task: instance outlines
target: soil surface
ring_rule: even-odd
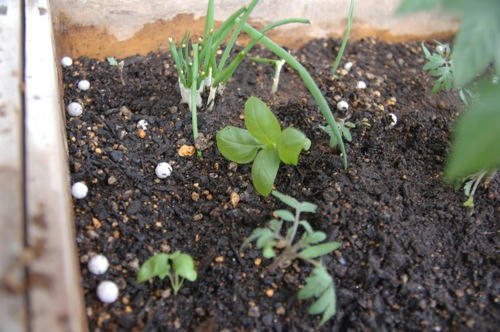
[[[64,102],[79,101],[84,104],[84,115],[67,118],[67,132],[72,182],[83,181],[90,187],[87,198],[74,201],[77,238],[90,331],[311,331],[362,330],[381,331],[460,330],[495,331],[500,325],[500,286],[498,221],[500,217],[500,182],[498,174],[488,187],[480,186],[475,197],[475,211],[473,215],[462,205],[466,196],[441,180],[453,123],[462,106],[455,93],[430,94],[432,80],[422,71],[423,57],[419,43],[391,44],[368,38],[348,45],[342,63],[353,61],[352,69],[333,80],[329,71],[340,42],[335,40],[317,40],[292,53],[303,63],[319,85],[336,116],[354,122],[353,139],[346,147],[350,166],[345,171],[338,151],[329,148],[329,136],[317,127],[327,124],[297,73],[285,65],[277,95],[270,94],[274,66],[243,61],[212,111],[201,109],[198,116],[199,129],[209,140],[201,160],[196,155],[181,157],[177,152],[182,145],[193,145],[191,115],[186,105],[180,103],[175,68],[169,53],[125,58],[124,78],[126,85],[121,84],[118,69],[103,61],[81,58],[64,71]],[[301,154],[298,166],[281,165],[275,183],[276,189],[301,200],[318,204],[318,214],[303,214],[313,227],[328,234],[328,240],[342,242],[340,249],[322,259],[336,283],[337,315],[320,328],[320,316],[306,314],[311,301],[297,300],[297,292],[312,269],[307,263],[295,262],[290,267],[270,273],[265,267],[270,264],[253,245],[240,252],[239,247],[255,227],[263,227],[270,220],[272,211],[285,206],[273,197],[259,196],[251,184],[251,165],[235,165],[221,156],[214,143],[216,132],[227,125],[243,127],[243,104],[252,94],[264,100],[284,126],[293,126],[303,131],[313,142],[310,150]],[[190,253],[196,261],[198,281],[185,283],[176,297],[167,279],[136,284],[135,279],[139,266],[153,254],[177,250]],[[112,304],[102,304],[96,296],[96,287],[101,280],[113,280],[120,288],[119,300]],[[88,258],[98,253],[106,255],[111,265],[105,275],[93,276],[87,269]],[[155,176],[155,166],[163,160],[174,166],[171,177],[161,180]],[[338,112],[335,106],[340,97],[351,105],[347,113]],[[89,79],[92,88],[84,92],[77,89],[79,79]],[[142,118],[150,124],[143,134],[136,127]],[[239,204],[230,204],[231,193],[239,195]],[[271,57],[268,51],[258,48],[252,53]],[[355,89],[359,79],[366,82],[367,89]],[[391,112],[397,116],[397,124],[391,128]]]

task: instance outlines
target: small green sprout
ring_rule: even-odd
[[[269,64],[274,64],[275,66],[275,73],[271,90],[271,93],[274,94],[277,92],[279,83],[280,73],[282,68],[285,63],[285,60],[281,59],[272,59],[255,57],[251,57],[251,59],[255,62]]]
[[[188,254],[177,251],[172,254],[161,253],[151,257],[147,261],[142,264],[137,276],[137,282],[140,283],[158,276],[162,281],[167,275],[170,280],[175,296],[177,294],[185,279],[194,282],[197,278],[197,274],[192,257]]]
[[[109,65],[117,67],[119,71],[120,78],[122,85],[126,85],[124,79],[123,75],[124,61],[117,62],[117,60],[113,57],[108,57],[107,60],[109,64]]]
[[[324,323],[336,313],[336,296],[333,278],[329,274],[326,268],[322,265],[320,257],[328,254],[342,246],[339,242],[327,242],[319,244],[327,238],[326,233],[319,231],[314,231],[311,225],[305,220],[301,220],[301,212],[316,213],[317,205],[307,202],[300,202],[294,198],[273,190],[271,194],[296,211],[295,213],[285,210],[276,210],[273,214],[274,218],[270,221],[268,227],[255,229],[242,245],[241,250],[251,242],[255,240],[257,249],[262,249],[262,253],[265,258],[274,258],[273,262],[269,267],[270,272],[278,267],[283,268],[291,264],[294,259],[299,258],[315,266],[311,273],[310,277],[306,278],[306,284],[298,293],[298,299],[316,298],[315,302],[309,307],[309,314],[323,314],[320,324]],[[295,241],[300,225],[304,231],[299,240]],[[283,232],[287,235],[282,235],[282,230],[283,223],[291,225]]]
[[[347,121],[346,122],[347,118],[344,119],[338,119],[336,123],[339,131],[340,131],[342,135],[347,142],[351,142],[352,140],[352,136],[349,130],[356,127],[354,123]],[[330,147],[333,148],[338,145],[338,141],[336,137],[332,131],[330,127],[320,126],[318,127],[330,135]]]
[[[483,170],[466,178],[462,180],[458,180],[455,185],[456,190],[463,184],[464,193],[468,198],[463,204],[463,206],[468,207],[471,216],[474,212],[474,195],[476,191],[478,186],[483,179],[485,179],[485,187],[492,180],[496,173],[496,169],[488,172]]]
[[[236,163],[245,164],[253,161],[252,170],[252,181],[255,188],[260,194],[266,196],[270,193],[279,168],[280,162],[287,164],[297,165],[300,152],[309,149],[311,142],[303,133],[296,129],[289,127],[282,131],[277,119],[263,101],[255,97],[250,97],[245,104],[245,129],[229,126],[217,132],[216,141],[218,149],[224,157]]]
[[[342,57],[348,40],[352,24],[353,19],[354,7],[354,0],[351,0],[349,10],[347,26],[343,40],[340,48],[338,53],[331,70],[332,73],[334,78],[338,78],[336,72],[340,63]]]
[[[443,89],[448,91],[452,88],[454,76],[453,75],[453,62],[451,58],[451,53],[450,48],[448,44],[443,44],[437,41],[438,46],[436,48],[436,52],[431,53],[427,48],[423,41],[421,45],[425,56],[428,62],[423,66],[423,70],[428,71],[430,75],[437,78],[432,89],[432,93],[436,93]]]

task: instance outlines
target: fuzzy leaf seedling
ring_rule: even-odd
[[[143,263],[138,273],[136,281],[140,283],[158,276],[162,281],[165,277],[169,277],[175,296],[177,294],[185,279],[194,282],[197,278],[197,273],[194,266],[194,262],[191,255],[177,251],[172,254],[161,253],[149,258],[146,262]]]
[[[119,62],[113,57],[108,57],[107,60],[109,65],[112,66],[117,67],[119,71],[120,78],[122,85],[126,85],[124,79],[123,74],[124,62],[123,60]]]
[[[245,164],[253,161],[252,170],[252,181],[256,190],[265,197],[270,193],[279,168],[280,162],[287,164],[297,165],[300,152],[310,148],[311,142],[303,133],[296,129],[289,127],[282,131],[277,119],[263,101],[255,97],[250,97],[245,104],[245,129],[229,126],[218,132],[216,136],[217,146],[221,154],[226,158],[236,163]]]
[[[241,246],[242,249],[255,240],[257,249],[262,249],[262,255],[266,258],[274,258],[273,263],[267,268],[271,271],[278,267],[284,268],[291,264],[294,259],[298,258],[314,266],[310,276],[306,280],[306,284],[298,293],[299,300],[316,298],[315,302],[309,308],[309,314],[323,314],[320,324],[324,323],[336,313],[336,297],[333,279],[321,262],[321,257],[339,248],[341,244],[337,242],[323,242],[328,236],[323,232],[314,230],[307,220],[301,220],[301,212],[316,213],[317,205],[307,202],[300,202],[294,198],[273,190],[271,194],[296,211],[293,213],[285,209],[275,210],[268,226],[264,228],[256,228]],[[295,240],[298,234],[299,226],[303,229],[300,239]],[[282,232],[282,224],[289,225],[286,231]]]
[[[339,131],[344,138],[347,142],[351,142],[352,140],[352,136],[349,130],[356,127],[354,123],[348,121],[344,121],[347,119],[339,119],[336,123]],[[329,126],[320,126],[320,128],[324,131],[329,134],[330,138],[330,147],[333,148],[339,144],[338,140]]]

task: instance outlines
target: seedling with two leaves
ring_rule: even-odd
[[[188,254],[177,251],[172,254],[161,253],[149,258],[147,261],[142,264],[137,276],[137,282],[140,283],[158,276],[162,280],[167,276],[170,280],[171,284],[174,291],[174,295],[176,295],[182,286],[185,279],[186,279],[192,282],[197,279],[197,275],[192,257]]]
[[[320,324],[324,323],[336,313],[336,297],[333,279],[321,262],[321,257],[330,253],[342,245],[338,242],[329,242],[319,243],[326,239],[327,235],[323,232],[314,230],[307,220],[301,220],[301,212],[316,213],[317,205],[307,202],[300,202],[294,198],[273,190],[271,194],[294,210],[294,214],[286,209],[274,211],[273,217],[266,228],[256,228],[241,246],[242,249],[255,240],[257,249],[262,249],[262,253],[265,258],[274,258],[273,262],[269,267],[270,272],[277,268],[284,268],[290,265],[292,261],[298,258],[309,263],[314,266],[310,276],[306,280],[306,284],[298,293],[298,299],[316,298],[315,302],[309,307],[309,314],[323,314]],[[296,242],[299,226],[305,231]],[[282,228],[284,224],[288,226],[283,236]]]
[[[109,65],[113,66],[118,68],[120,77],[120,82],[121,80],[122,85],[126,85],[124,79],[123,72],[124,64],[124,60],[123,60],[119,62],[113,57],[108,57],[107,60]]]
[[[218,149],[224,157],[236,163],[245,164],[253,161],[252,170],[252,181],[255,188],[260,194],[266,196],[270,193],[281,162],[288,164],[297,165],[299,155],[302,150],[308,150],[311,144],[310,140],[299,130],[289,127],[282,131],[279,122],[264,102],[255,97],[250,97],[245,104],[245,125],[247,129],[238,128],[233,126],[227,126],[216,134],[216,141]]]

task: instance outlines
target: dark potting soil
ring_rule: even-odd
[[[422,71],[423,57],[419,43],[387,44],[370,38],[349,44],[342,62],[353,61],[352,70],[333,80],[329,71],[340,41],[318,40],[293,53],[315,78],[336,116],[356,123],[352,143],[346,144],[350,167],[344,171],[339,151],[330,149],[328,136],[317,127],[327,123],[297,74],[285,65],[276,96],[269,94],[275,67],[244,60],[211,111],[200,109],[198,115],[199,130],[208,138],[208,146],[203,152],[203,159],[194,156],[180,157],[177,150],[183,145],[193,145],[190,111],[180,100],[175,69],[170,54],[153,54],[125,59],[124,86],[120,81],[118,69],[103,61],[81,58],[70,68],[64,69],[64,102],[81,101],[84,106],[83,116],[67,119],[67,132],[72,182],[85,181],[90,189],[87,198],[74,201],[78,248],[90,331],[227,331],[462,330],[495,331],[500,325],[500,286],[498,222],[500,211],[500,181],[498,176],[486,187],[480,186],[475,197],[475,211],[472,217],[462,204],[466,197],[441,180],[453,124],[462,106],[454,93],[431,94],[432,79]],[[234,165],[220,155],[214,143],[216,132],[227,125],[243,127],[243,104],[252,94],[266,101],[283,126],[293,126],[303,131],[313,142],[310,150],[301,154],[298,167],[281,165],[275,184],[276,190],[318,205],[318,214],[303,214],[313,227],[328,234],[328,240],[342,242],[342,247],[322,260],[336,281],[337,315],[320,328],[319,317],[306,314],[311,301],[297,300],[297,292],[312,269],[302,261],[271,274],[265,267],[270,264],[253,245],[239,253],[239,247],[253,229],[267,224],[274,209],[285,207],[276,198],[259,196],[251,184],[251,165]],[[167,280],[135,283],[138,267],[153,254],[177,250],[191,254],[196,262],[198,281],[186,283],[175,297]],[[101,304],[96,295],[96,287],[101,280],[114,280],[120,288],[119,300],[112,304]],[[112,264],[105,276],[90,275],[86,265],[91,255],[104,254]],[[172,175],[162,181],[155,176],[155,165],[164,160],[174,166]],[[140,138],[136,124],[143,118],[149,123],[145,138]],[[347,113],[337,112],[336,105],[340,97],[351,105]],[[77,89],[79,79],[89,79],[92,88],[84,92]],[[256,47],[254,54],[273,57],[268,51]],[[356,89],[357,80],[366,80],[367,89]],[[233,192],[241,199],[236,206],[229,201]],[[399,118],[392,128],[390,111]]]

